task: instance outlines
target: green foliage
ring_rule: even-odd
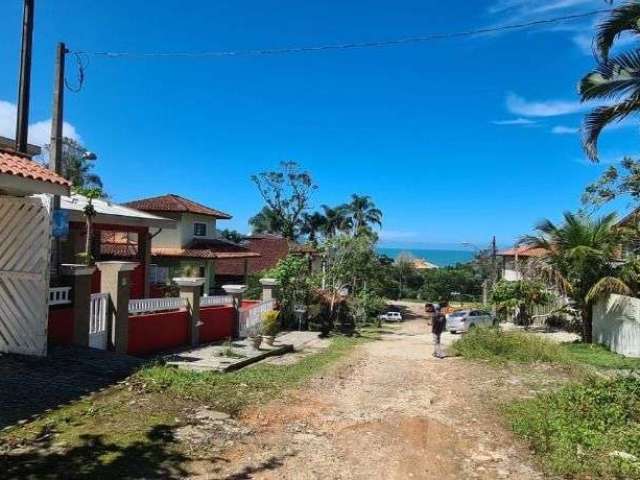
[[[351,308],[357,323],[360,324],[364,324],[372,322],[377,322],[377,317],[386,309],[386,303],[384,299],[371,290],[362,290],[351,300]]]
[[[280,331],[279,315],[278,311],[271,310],[263,313],[262,316],[262,334],[266,336],[274,336]]]
[[[452,292],[459,292],[476,298],[480,298],[482,291],[482,283],[484,279],[481,275],[479,275],[473,264],[458,264],[458,265],[424,271],[422,275],[424,282],[420,290],[422,299],[434,302],[441,301],[449,301],[453,300]]]
[[[62,143],[62,162],[65,173],[64,177],[71,181],[73,188],[96,188],[103,189],[103,184],[101,178],[92,171],[94,165],[89,151],[82,145],[76,141],[68,137],[64,137]],[[50,156],[50,145],[45,145],[45,149]]]
[[[274,268],[265,273],[266,277],[275,278],[278,282],[279,301],[283,318],[283,323],[285,327],[297,324],[295,319],[294,308],[298,305],[307,305],[310,295],[312,287],[308,263],[306,259],[299,256],[290,255],[280,260]]]
[[[466,358],[486,360],[497,363],[503,363],[509,361],[521,363],[541,362],[558,363],[569,363],[569,357],[567,353],[560,345],[531,334],[520,332],[504,332],[497,328],[474,328],[451,346],[453,352]]]
[[[552,297],[545,284],[540,281],[534,280],[506,281],[502,280],[493,285],[491,300],[496,307],[497,312],[502,316],[513,313],[516,308],[520,308],[523,322],[528,325],[529,321],[528,314],[534,306],[545,305],[551,301]]]
[[[506,409],[514,431],[528,440],[534,449],[541,457],[550,473],[569,477],[609,479],[640,478],[640,380],[633,377],[618,377],[614,379],[590,379],[584,384],[568,386],[556,392],[542,394],[533,399],[517,402]]]
[[[239,232],[235,230],[227,229],[223,229],[218,232],[222,238],[223,238],[230,241],[235,243],[239,243],[242,242],[245,236]]]
[[[605,346],[593,344],[577,343],[562,344],[562,348],[567,352],[572,362],[581,364],[588,365],[602,369],[615,369],[619,370],[632,369],[640,370],[640,359],[625,357],[610,351]]]

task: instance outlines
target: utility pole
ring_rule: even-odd
[[[34,0],[24,0],[23,17],[22,39],[19,80],[18,85],[18,93],[17,112],[16,129],[15,148],[18,153],[27,153],[28,137],[31,73],[32,44],[34,20]]]
[[[497,280],[497,254],[496,237],[495,234],[492,238],[492,266],[493,274],[492,283],[495,283]]]
[[[64,98],[65,58],[67,51],[65,44],[61,42],[57,45],[56,62],[54,72],[53,107],[51,128],[49,168],[63,177],[62,158]],[[52,247],[52,262],[54,266],[56,277],[58,273],[60,262],[60,239],[55,237]],[[52,205],[52,215],[55,222],[60,210],[60,197],[54,194]]]

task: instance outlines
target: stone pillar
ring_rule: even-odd
[[[73,344],[86,347],[89,345],[89,330],[91,291],[92,276],[96,267],[78,264],[63,264],[61,267],[61,272],[63,276],[68,282],[71,287],[71,299],[73,307],[73,321],[74,327],[73,340]]]
[[[197,346],[199,342],[200,311],[200,299],[202,295],[203,286],[206,279],[202,278],[179,277],[171,279],[176,283],[179,288],[179,297],[187,299],[187,306],[189,317],[188,328],[189,332],[188,334],[191,346]]]
[[[139,264],[135,262],[113,261],[107,261],[103,262],[97,262],[96,266],[101,271],[101,293],[109,293],[110,297],[110,304],[109,313],[107,317],[107,324],[108,336],[116,353],[127,353],[128,347],[128,327],[129,313],[128,311],[130,295],[130,279],[131,273]]]
[[[262,301],[267,302],[265,301],[276,300],[275,290],[278,284],[278,280],[271,278],[264,278],[259,280],[262,287]]]
[[[233,304],[235,312],[234,319],[233,337],[238,339],[239,335],[240,309],[242,305],[242,298],[244,293],[247,289],[247,285],[223,285],[224,292],[233,297]]]

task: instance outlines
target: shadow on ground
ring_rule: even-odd
[[[142,365],[142,360],[132,357],[94,349],[75,347],[52,347],[47,357],[42,358],[7,354],[0,355],[0,429],[54,408],[111,385],[125,378]]]
[[[183,478],[188,473],[180,466],[187,460],[175,447],[176,441],[171,426],[159,425],[150,430],[146,436],[146,440],[133,442],[127,446],[106,443],[101,435],[85,435],[81,437],[81,444],[72,448],[58,450],[50,444],[50,440],[42,440],[24,452],[0,456],[0,478],[7,479],[35,480],[61,478],[77,480],[92,479],[160,479]],[[50,438],[54,436],[45,433],[44,438]],[[59,476],[64,472],[64,477]]]

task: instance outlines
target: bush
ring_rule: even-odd
[[[569,363],[568,355],[561,345],[549,341],[534,335],[520,332],[503,332],[497,328],[474,328],[451,346],[453,352],[467,358],[488,360],[498,362],[512,361],[521,363],[536,362],[546,362]]]
[[[591,478],[640,478],[640,378],[618,377],[614,379],[590,379],[585,384],[568,386],[556,392],[538,395],[536,398],[519,402],[507,407],[507,413],[514,431],[527,439],[541,456],[546,467],[552,473],[573,478],[587,476]]]
[[[274,336],[278,333],[280,329],[279,318],[279,312],[272,310],[263,313],[262,318],[262,334],[266,336]]]

